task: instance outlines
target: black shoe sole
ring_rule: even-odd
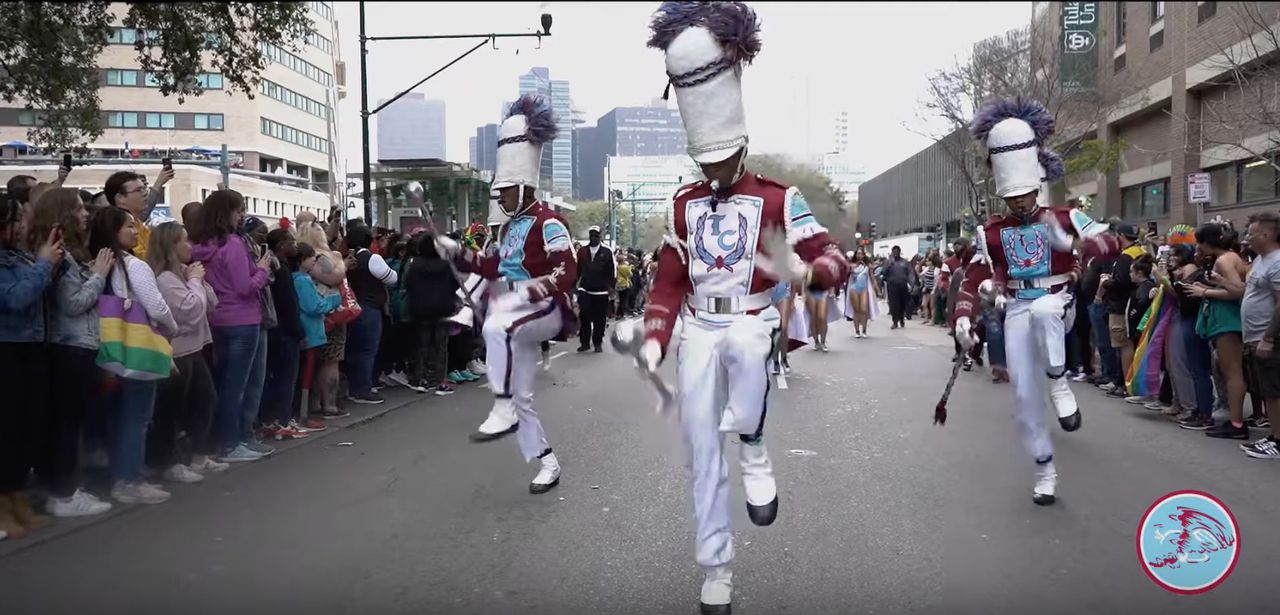
[[[488,442],[496,440],[516,432],[518,429],[518,423],[506,430],[493,434],[486,434],[479,432],[472,433],[469,437],[472,442]]]
[[[1033,494],[1033,502],[1038,505],[1042,506],[1046,506],[1054,504],[1057,498],[1053,495],[1039,494]]]
[[[765,505],[757,506],[747,503],[747,511],[750,519],[754,525],[763,527],[771,525],[776,519],[778,513],[779,501],[775,494],[775,498],[769,503]]]
[[[700,602],[700,615],[731,615],[731,604],[717,605],[710,605]]]
[[[530,483],[529,490],[530,494],[537,495],[545,494],[555,487],[559,484],[559,479],[557,478],[550,483],[545,485]]]
[[[1063,430],[1067,432],[1073,432],[1079,430],[1082,424],[1082,416],[1080,411],[1078,408],[1077,411],[1068,417],[1060,417],[1058,420]]]
[[[1209,432],[1207,430],[1205,436],[1219,439],[1224,439],[1249,440],[1249,434],[1247,430],[1243,432],[1230,433],[1216,432]]]

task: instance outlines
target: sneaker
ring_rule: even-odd
[[[275,449],[272,447],[257,441],[250,441],[241,444],[246,448],[252,452],[260,455],[264,457],[268,456],[275,452]]]
[[[1275,460],[1280,459],[1280,448],[1275,441],[1268,438],[1264,438],[1254,443],[1243,451],[1250,457],[1257,459],[1268,459]]]
[[[192,463],[188,467],[192,470],[203,474],[208,473],[218,473],[223,472],[229,469],[230,465],[216,461],[210,457],[204,456],[198,456],[193,459]]]
[[[1251,447],[1257,445],[1270,438],[1269,436],[1255,440],[1241,443],[1239,446],[1242,451],[1247,451]]]
[[[323,418],[309,417],[306,421],[305,429],[309,432],[316,432],[328,430],[328,425]]]
[[[1161,409],[1161,414],[1168,417],[1175,417],[1179,416],[1184,413],[1180,408],[1176,406],[1170,405],[1171,406],[1166,406]]]
[[[467,370],[475,374],[482,375],[487,375],[487,367],[484,363],[477,359],[475,359],[467,364]]]
[[[387,387],[386,382],[379,376],[370,387],[372,392],[376,393]]]
[[[1259,417],[1252,417],[1246,420],[1246,425],[1251,428],[1262,429],[1267,429],[1271,427],[1271,423],[1267,417],[1263,416]]]
[[[257,437],[262,440],[275,439],[280,439],[277,434],[281,429],[277,422],[261,426],[257,432]]]
[[[1167,405],[1157,400],[1153,401],[1150,401],[1144,404],[1143,403],[1143,407],[1149,410],[1162,412],[1172,408],[1172,405]]]
[[[418,382],[409,382],[406,386],[406,388],[420,394],[426,393],[430,391],[430,388],[425,386]]]
[[[309,436],[309,432],[304,431],[292,428],[291,426],[287,426],[283,427],[279,427],[275,433],[274,436],[277,441],[297,439],[305,438]]]
[[[481,379],[480,376],[473,373],[468,370],[463,370],[458,373],[464,380],[469,381],[476,381]]]
[[[241,444],[219,456],[218,461],[225,463],[231,463],[250,462],[259,460],[264,456],[247,448]]]
[[[1237,428],[1230,421],[1226,421],[1206,431],[1206,435],[1214,438],[1247,440],[1249,436],[1248,427],[1243,425]]]
[[[376,388],[373,393],[348,396],[348,400],[354,403],[366,405],[375,405],[384,403],[385,399],[378,395]]]
[[[452,371],[447,376],[448,381],[454,384],[462,384],[468,381],[462,377],[461,372],[457,371]]]
[[[327,420],[343,418],[350,416],[350,413],[349,413],[337,408],[327,408],[321,414],[321,418]]]
[[[1184,429],[1198,431],[1205,431],[1213,428],[1214,422],[1212,418],[1208,417],[1203,417],[1194,413],[1191,417],[1179,421],[1179,426]]]
[[[123,481],[118,481],[111,491],[111,497],[119,502],[127,504],[158,504],[169,500],[172,495],[157,486],[144,482],[131,483]]]
[[[1174,416],[1174,420],[1180,423],[1191,419],[1197,416],[1197,413],[1191,410],[1184,410],[1175,417]]]
[[[387,376],[387,380],[396,385],[408,387],[409,383],[407,376],[404,372],[397,371],[392,373]]]
[[[100,500],[88,492],[77,490],[70,496],[66,498],[49,497],[46,503],[46,510],[52,516],[60,518],[66,518],[98,515],[110,511],[112,507],[111,503]]]
[[[1103,382],[1100,384],[1098,384],[1098,388],[1105,393],[1109,393],[1116,388],[1116,384],[1109,382]]]
[[[165,479],[172,482],[185,483],[196,483],[204,480],[204,476],[190,469],[187,465],[175,464],[166,470],[163,475]]]
[[[1106,397],[1121,399],[1127,399],[1128,396],[1125,390],[1121,387],[1115,387],[1106,393]]]
[[[1080,372],[1071,378],[1073,382],[1088,382],[1091,377],[1083,372]]]
[[[1230,418],[1230,411],[1224,408],[1219,408],[1214,410],[1212,414],[1212,418],[1217,421],[1228,421]]]
[[[1125,402],[1132,404],[1145,404],[1150,401],[1148,397],[1144,396],[1129,396],[1125,398]]]
[[[438,396],[445,396],[453,394],[455,392],[455,388],[451,384],[446,382],[447,383],[442,383],[436,387],[435,386],[434,394]]]

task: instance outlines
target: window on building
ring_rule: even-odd
[[[1168,193],[1169,181],[1167,178],[1135,186],[1126,187],[1122,189],[1122,216],[1127,219],[1147,219],[1160,217],[1168,214]]]
[[[1198,16],[1198,23],[1202,23],[1211,18],[1216,14],[1216,2],[1212,1],[1202,1],[1198,3],[1198,8],[1197,12]]]
[[[1126,19],[1127,2],[1121,1],[1115,3],[1115,19],[1116,47],[1123,45],[1126,40],[1126,33],[1127,17]]]
[[[193,118],[193,125],[196,130],[205,130],[209,129],[208,114],[195,114]]]
[[[107,85],[112,86],[117,86],[121,85],[121,71],[113,69],[108,69],[106,75],[107,81]]]
[[[1149,2],[1151,13],[1151,23],[1154,23],[1164,18],[1165,14],[1165,2],[1161,1]]]
[[[28,110],[21,110],[18,115],[18,124],[22,126],[35,126],[36,120],[34,111]]]
[[[1211,206],[1216,206],[1272,200],[1280,197],[1280,173],[1276,169],[1277,158],[1273,155],[1265,157],[1239,161],[1209,170],[1212,194]]]
[[[1164,35],[1164,31],[1163,29],[1150,35],[1149,40],[1149,52],[1154,52],[1161,48],[1163,44]]]
[[[224,126],[224,116],[221,114],[210,114],[209,119],[209,125],[211,130],[223,130]]]
[[[1210,170],[1211,198],[1211,205],[1218,205],[1233,204],[1238,202],[1238,165],[1232,164]]]
[[[145,128],[160,128],[161,121],[159,113],[145,113]]]

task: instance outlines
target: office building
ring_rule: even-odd
[[[377,160],[382,161],[407,160],[447,159],[445,141],[446,114],[444,101],[426,99],[423,94],[411,92],[383,109],[375,116],[377,120]],[[377,104],[382,105],[385,99]]]
[[[470,162],[472,167],[480,170],[492,172],[496,170],[496,152],[499,124],[491,123],[477,128],[475,136],[470,139],[473,144],[473,150]]]
[[[674,194],[680,186],[701,178],[700,170],[687,154],[655,156],[607,156],[604,180],[608,188],[617,192],[615,198],[629,205],[640,219],[653,215],[664,215],[669,212]]]
[[[85,166],[75,166],[65,185],[99,193],[109,175],[120,170],[133,170],[154,181],[166,156],[174,159],[175,179],[165,186],[166,197],[160,213],[176,216],[182,204],[203,199],[223,181],[218,167],[193,164],[198,158],[207,161],[226,144],[230,153],[230,187],[245,195],[248,212],[273,224],[281,217],[293,217],[305,210],[324,218],[331,207],[340,204],[342,186],[335,179],[336,102],[345,95],[345,65],[338,56],[339,33],[331,2],[308,1],[314,31],[296,52],[262,43],[269,65],[262,71],[257,96],[228,95],[222,73],[205,71],[199,78],[207,92],[180,101],[160,94],[156,78],[140,69],[134,43],[147,33],[121,26],[127,7],[122,2],[110,6],[116,18],[108,43],[97,60],[100,82],[99,95],[106,128],[103,134],[86,145],[90,151]],[[40,110],[27,111],[18,104],[0,102],[0,142],[27,139],[28,128],[38,121]],[[1,172],[7,175],[26,173],[48,182],[56,177],[57,163],[24,163],[19,153],[7,147],[0,155]]]
[[[1110,144],[1125,143],[1120,163],[1103,173],[1090,171],[1065,180],[1065,199],[1088,204],[1095,217],[1116,215],[1141,225],[1154,221],[1161,230],[1177,223],[1197,224],[1221,215],[1241,225],[1250,213],[1276,210],[1280,195],[1275,153],[1275,93],[1280,84],[1280,67],[1272,52],[1280,30],[1280,7],[1277,3],[1235,2],[1034,2],[1034,31],[1042,42],[1036,48],[1053,50],[1059,60],[1064,20],[1074,41],[1085,40],[1078,32],[1091,33],[1094,47],[1081,49],[1084,88],[1093,87],[1104,106],[1100,124],[1058,138],[1086,137]],[[1202,173],[1208,173],[1207,199],[1192,200],[1188,182],[1201,183]]]
[[[677,110],[651,106],[647,107],[621,107],[613,109],[599,118],[594,129],[586,134],[584,143],[580,146],[577,161],[585,167],[577,173],[583,182],[578,191],[580,198],[596,200],[605,198],[605,184],[603,172],[608,165],[608,157],[651,156],[687,156],[687,137]]]
[[[942,225],[948,237],[958,236],[961,228],[961,217],[974,201],[974,189],[967,184],[967,177],[951,152],[963,145],[965,140],[971,138],[966,130],[957,130],[943,139],[860,185],[857,190],[858,216],[859,227],[865,232],[870,223],[877,223],[877,236],[884,238],[919,232],[932,232]]]

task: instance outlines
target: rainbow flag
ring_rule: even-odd
[[[1166,338],[1175,314],[1173,309],[1174,299],[1166,298],[1165,286],[1161,286],[1139,325],[1139,329],[1143,331],[1136,348],[1133,361],[1126,371],[1126,384],[1130,395],[1139,396],[1154,396],[1159,394],[1161,381],[1160,376]]]

